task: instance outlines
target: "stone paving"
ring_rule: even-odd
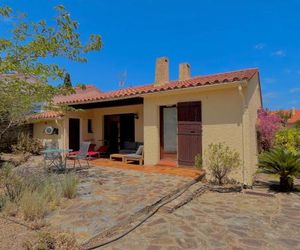
[[[164,249],[168,250],[185,249],[300,249],[300,198],[299,194],[277,194],[276,197],[265,197],[240,193],[229,193],[225,194],[208,192],[199,197],[172,213],[167,213],[159,212],[134,231],[123,238],[100,249],[138,249],[155,250]]]
[[[63,201],[59,209],[47,216],[47,220],[52,229],[56,229],[75,233],[75,235],[80,243],[103,231],[113,226],[122,220],[134,214],[146,206],[155,202],[168,193],[191,180],[191,178],[177,176],[164,174],[147,173],[131,170],[124,170],[113,168],[94,167],[78,172],[80,180],[77,198]]]

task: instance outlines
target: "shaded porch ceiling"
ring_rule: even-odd
[[[89,103],[80,104],[72,105],[68,105],[71,107],[78,109],[90,109],[101,108],[112,107],[125,106],[132,105],[143,104],[143,98],[141,97],[136,97],[132,98],[129,98],[117,100],[104,101]]]

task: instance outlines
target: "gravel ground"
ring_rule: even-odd
[[[23,242],[27,240],[31,240],[35,238],[36,232],[33,231],[23,226],[9,221],[0,217],[0,249],[6,250],[11,249],[22,249]]]

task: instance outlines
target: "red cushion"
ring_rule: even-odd
[[[100,146],[98,150],[96,150],[100,153],[106,153],[108,150],[109,146]]]
[[[97,152],[88,152],[87,155],[90,156],[94,156],[100,154]]]
[[[73,151],[75,152],[70,152],[69,155],[75,155],[79,154],[79,151]]]
[[[89,152],[95,151],[96,144],[90,144],[88,151]]]

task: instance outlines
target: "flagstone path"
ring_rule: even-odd
[[[112,250],[135,249],[157,250],[164,249],[168,250],[185,249],[296,249],[300,249],[300,198],[299,194],[277,194],[276,197],[264,197],[251,195],[240,193],[232,193],[224,194],[208,192],[199,197],[172,213],[159,212],[137,229],[123,238],[100,249],[114,249]]]
[[[46,217],[52,229],[55,229],[74,233],[79,242],[83,242],[134,214],[143,208],[154,203],[161,198],[182,185],[191,181],[191,178],[177,176],[164,174],[146,173],[139,171],[111,168],[93,167],[79,172],[80,181],[78,194],[75,199],[63,201],[59,209],[54,211]]]

